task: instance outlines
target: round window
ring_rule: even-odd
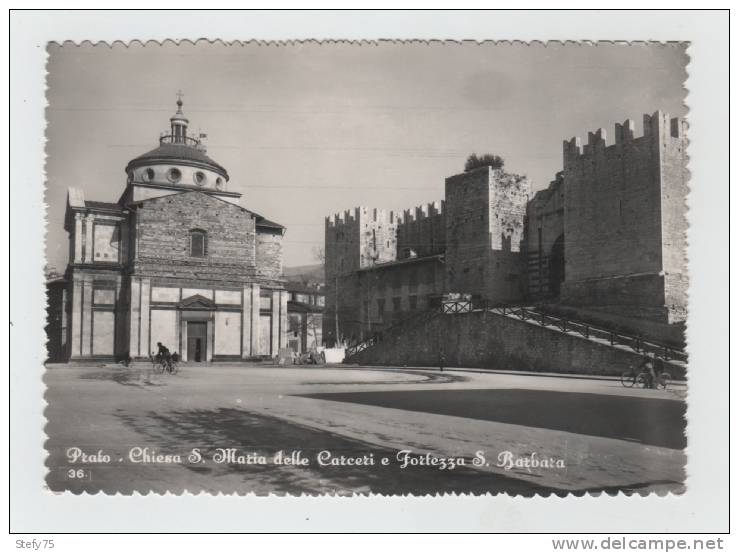
[[[223,182],[223,181],[221,177],[218,177],[216,180],[216,188],[220,190],[221,188],[222,190]]]
[[[155,176],[155,172],[152,168],[148,168],[146,169],[145,169],[142,175],[144,181],[149,182],[153,180]]]
[[[181,172],[179,169],[175,168],[171,168],[168,172],[167,176],[170,181],[170,182],[175,183],[179,182],[182,176]]]
[[[194,173],[194,181],[196,185],[201,186],[205,185],[207,181],[207,177],[206,176],[203,172],[199,171],[198,171]]]

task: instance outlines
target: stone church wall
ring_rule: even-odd
[[[282,276],[282,236],[281,232],[275,231],[265,231],[259,230],[256,235],[256,259],[257,275],[271,279],[280,279]]]
[[[198,259],[189,256],[190,230],[199,229],[207,231],[207,255],[203,262],[218,264],[236,264],[254,267],[256,262],[254,245],[256,232],[254,217],[250,212],[199,192],[188,192],[149,200],[140,205],[137,212],[137,249],[139,259],[148,258],[170,262],[199,263]]]

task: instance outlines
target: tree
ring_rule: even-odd
[[[504,160],[500,156],[491,154],[486,154],[479,156],[473,152],[467,159],[464,169],[467,172],[482,167],[489,166],[495,169],[502,169],[504,166]]]

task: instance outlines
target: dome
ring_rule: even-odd
[[[170,118],[171,131],[160,135],[158,147],[137,157],[129,162],[126,167],[126,173],[131,175],[133,170],[145,166],[168,165],[192,167],[214,172],[228,181],[229,177],[225,169],[206,155],[206,149],[202,139],[206,137],[205,133],[194,136],[188,135],[188,125],[189,121],[182,111],[182,93],[178,91],[177,110],[174,116]],[[198,184],[202,184],[202,178]]]
[[[129,162],[126,168],[126,173],[130,170],[144,165],[165,164],[185,165],[209,169],[221,175],[227,180],[229,179],[227,171],[219,164],[206,155],[203,151],[195,147],[184,144],[162,143],[160,146],[135,158]]]

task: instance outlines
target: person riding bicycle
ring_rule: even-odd
[[[161,363],[168,365],[171,363],[172,357],[169,349],[160,342],[157,342],[157,348],[158,348],[156,356],[156,360]]]
[[[639,369],[647,374],[647,383],[649,388],[656,388],[657,378],[655,370],[654,362],[649,356],[645,356],[640,366]]]

